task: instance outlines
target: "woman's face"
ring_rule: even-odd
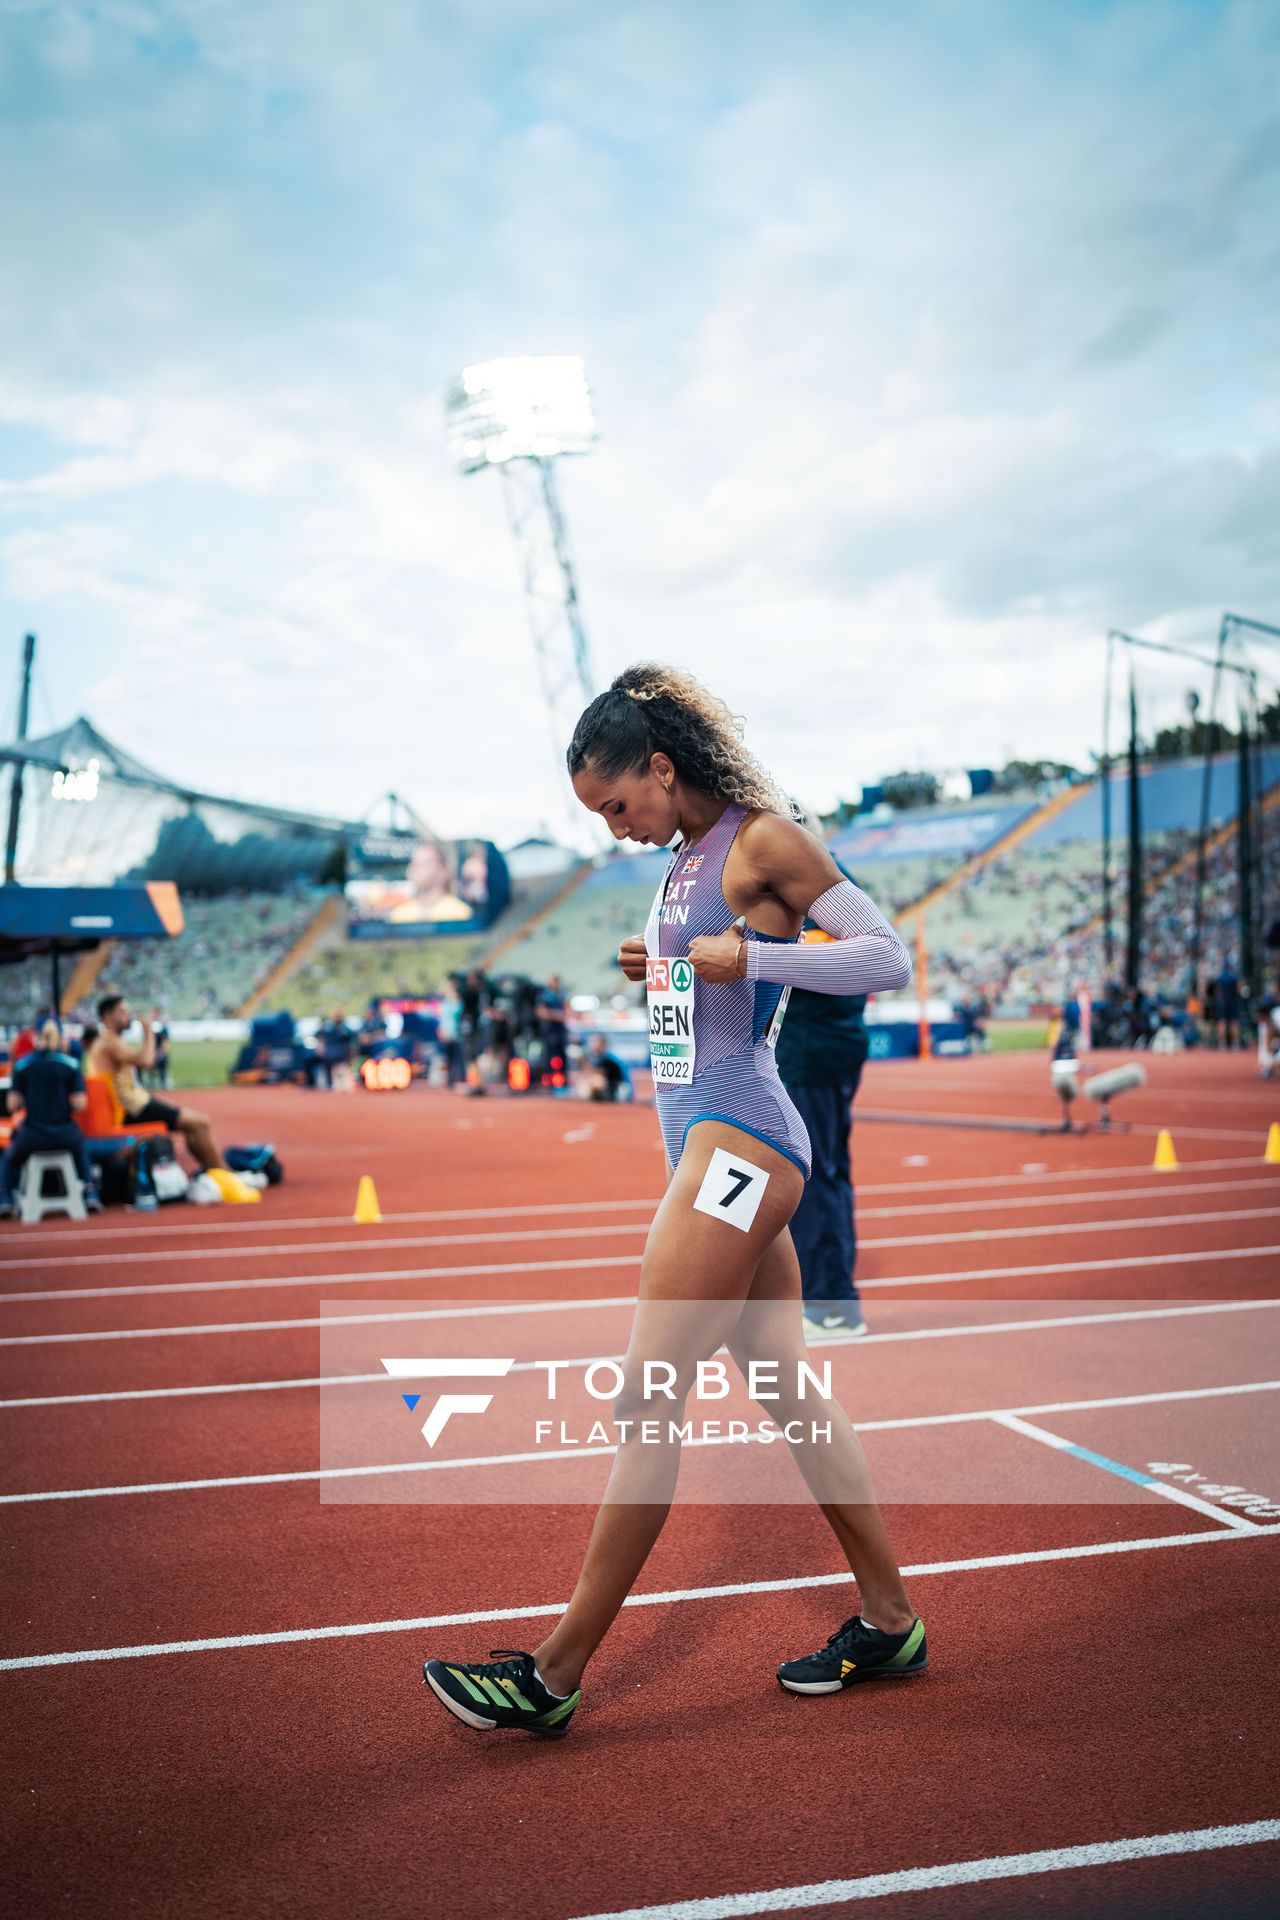
[[[670,788],[674,780],[674,768],[664,754],[654,754],[647,770],[620,774],[610,779],[602,778],[589,764],[573,777],[572,785],[580,802],[589,810],[600,814],[617,840],[626,840],[645,845],[666,845],[679,829],[678,809]]]
[[[417,896],[435,899],[448,889],[449,871],[442,851],[430,841],[421,841],[415,848],[407,867],[406,879]]]

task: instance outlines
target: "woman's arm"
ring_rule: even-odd
[[[757,905],[772,903],[775,917],[780,906],[795,925],[797,919],[810,918],[833,939],[820,945],[779,945],[755,941],[738,944],[734,933],[692,941],[688,955],[701,977],[722,980],[740,976],[836,994],[891,990],[907,985],[912,973],[908,950],[868,896],[843,876],[825,845],[805,828],[774,814],[758,814],[743,826],[739,836],[750,891]]]
[[[746,977],[833,994],[867,993],[905,987],[911,978],[911,959],[902,941],[865,893],[843,877],[811,902],[806,915],[833,938],[828,943],[792,945],[753,941],[745,944]]]

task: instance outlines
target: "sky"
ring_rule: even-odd
[[[1109,626],[1209,647],[1225,608],[1280,625],[1280,16],[1269,0],[1007,0],[604,5],[585,0],[0,0],[0,719],[10,731],[21,633],[40,637],[34,732],[84,713],[143,761],[197,788],[359,817],[390,787],[446,834],[566,833],[571,802],[544,707],[498,475],[458,476],[444,447],[442,391],[459,367],[502,354],[581,353],[602,437],[559,471],[597,685],[639,657],[677,661],[730,701],[762,761],[814,808],[898,768],[976,766],[1047,754],[1083,764],[1100,743],[1103,636]],[[1141,669],[1146,714],[1175,718],[1189,677],[1149,658]]]

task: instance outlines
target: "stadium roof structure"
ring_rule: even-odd
[[[0,966],[48,953],[52,964],[51,1007],[59,1007],[59,956],[92,949],[105,940],[152,940],[177,937],[183,931],[184,919],[176,887],[170,883],[156,882],[136,887],[52,887],[0,886]]]
[[[196,891],[278,888],[294,881],[318,881],[337,851],[367,832],[369,824],[205,792],[160,774],[111,741],[84,715],[60,731],[0,746],[1,807],[18,767],[23,771],[22,825],[17,860],[18,878],[31,885],[104,885],[169,880]]]

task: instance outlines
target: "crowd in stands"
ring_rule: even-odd
[[[313,954],[265,1003],[269,1009],[287,1008],[305,1017],[329,1012],[334,1006],[359,1006],[379,996],[407,996],[438,991],[449,973],[471,966],[486,943],[486,935],[388,941],[353,941],[344,939]]]
[[[963,881],[932,910],[928,921],[930,989],[944,997],[1012,1013],[1059,1003],[1081,984],[1106,981],[1107,967],[1102,916],[1101,848],[1093,841],[1018,848]],[[1143,926],[1144,976],[1151,994],[1186,996],[1195,920],[1196,833],[1188,830],[1165,833],[1144,848],[1146,878]],[[1203,906],[1202,979],[1212,977],[1239,945],[1239,875],[1233,837],[1208,850]],[[1116,849],[1112,875],[1113,969],[1127,939],[1127,853],[1123,841]],[[1280,879],[1280,833],[1272,833],[1264,850],[1262,897],[1274,899]]]
[[[393,940],[350,940],[339,925],[332,943],[321,947],[264,1002],[272,1010],[287,1008],[301,1016],[315,1017],[338,1005],[362,1005],[374,998],[438,992],[448,975],[477,966],[487,954],[510,944],[511,936],[563,888],[568,874],[562,869],[516,882],[508,906],[483,932]],[[520,961],[519,970],[531,971]]]
[[[235,1017],[254,990],[291,949],[318,913],[324,896],[312,889],[297,889],[283,894],[241,893],[209,897],[183,895],[184,930],[175,940],[119,944],[108,958],[108,970],[113,983],[137,1004],[162,1004],[170,1020]]]

